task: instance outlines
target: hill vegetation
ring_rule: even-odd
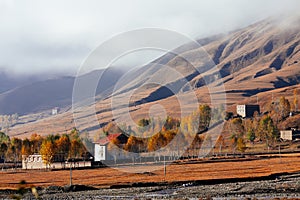
[[[298,111],[298,93],[295,89],[293,104],[283,96],[275,102],[269,102],[269,108],[262,114],[256,112],[252,118],[243,118],[230,112],[226,111],[221,107],[213,108],[206,104],[201,105],[190,115],[185,117],[181,120],[169,116],[165,119],[156,118],[142,118],[137,123],[139,128],[133,129],[125,124],[117,125],[113,122],[108,124],[97,132],[92,140],[88,132],[84,132],[80,133],[77,129],[73,129],[69,134],[41,136],[37,134],[32,134],[30,138],[20,139],[15,137],[11,138],[3,132],[0,132],[0,158],[5,162],[11,162],[16,163],[21,161],[22,157],[37,153],[42,155],[42,158],[45,164],[50,165],[53,161],[55,154],[63,155],[64,159],[86,159],[94,150],[93,142],[97,141],[117,133],[122,133],[128,135],[127,143],[123,143],[116,138],[108,142],[108,149],[110,150],[117,147],[123,149],[127,152],[139,153],[143,154],[160,150],[171,143],[173,144],[163,151],[174,152],[175,160],[183,156],[198,157],[202,148],[209,148],[208,156],[213,155],[223,155],[241,153],[259,153],[272,151],[285,146],[285,150],[291,151],[300,146],[292,146],[279,138],[279,129],[283,127],[288,128],[294,127],[299,121],[300,115]],[[215,133],[210,131],[211,127],[218,126],[224,122],[223,128],[220,133]],[[186,144],[188,148],[183,148]]]
[[[222,119],[226,119],[222,132],[216,140],[215,145],[211,146],[212,151],[218,148],[220,155],[226,146],[227,153],[245,152],[254,149],[255,144],[259,144],[260,148],[255,151],[264,151],[260,144],[265,144],[265,150],[276,149],[281,142],[279,130],[283,127],[290,128],[287,124],[292,124],[293,119],[297,119],[300,115],[297,111],[297,104],[292,105],[285,97],[281,97],[276,103],[272,102],[269,103],[269,107],[263,114],[255,113],[253,117],[244,119],[229,112],[220,109],[214,109],[206,105],[201,105],[198,110],[194,111],[192,115],[186,117],[181,121],[172,117],[168,117],[164,120],[157,120],[142,118],[137,123],[139,126],[138,130],[134,131],[124,123],[121,128],[111,122],[94,136],[96,141],[97,140],[107,136],[105,135],[123,132],[125,134],[130,134],[128,141],[125,145],[115,140],[111,141],[112,145],[117,145],[127,151],[140,153],[145,152],[149,152],[158,150],[169,144],[176,136],[184,139],[180,141],[188,141],[188,137],[194,139],[189,148],[191,152],[198,152],[203,143],[213,143],[206,140],[212,140],[212,133],[206,133],[209,128],[220,122],[211,117],[213,112],[219,115]],[[295,90],[295,96],[294,103],[298,103],[297,96]],[[182,147],[184,144],[177,144],[178,146]],[[294,116],[290,116],[290,113],[294,113]]]
[[[89,155],[87,148],[91,146],[87,136],[82,139],[80,138],[80,134],[77,129],[73,129],[69,134],[57,135],[50,135],[46,137],[43,137],[37,134],[32,134],[30,138],[20,139],[15,137],[11,138],[4,133],[0,131],[0,158],[4,162],[16,163],[20,162],[25,158],[33,154],[41,154],[43,161],[46,165],[50,165],[54,160],[54,156],[57,154],[61,155],[65,160],[72,159],[85,159]]]

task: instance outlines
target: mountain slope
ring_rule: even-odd
[[[152,106],[158,104],[163,105],[168,114],[180,115],[181,110],[175,94],[180,93],[189,99],[194,92],[197,96],[200,103],[210,103],[210,95],[207,86],[218,88],[213,92],[218,93],[221,89],[220,85],[224,83],[228,105],[234,105],[240,103],[253,102],[253,96],[257,95],[259,100],[270,99],[270,91],[288,91],[288,95],[292,94],[291,89],[300,88],[300,23],[299,18],[285,19],[268,19],[239,30],[226,34],[198,40],[210,57],[210,59],[204,54],[199,54],[199,47],[189,44],[184,45],[173,51],[180,53],[176,55],[168,53],[154,61],[130,73],[118,80],[117,91],[103,99],[99,98],[95,105],[84,107],[76,112],[77,117],[81,119],[80,123],[76,123],[76,127],[82,130],[89,130],[92,134],[97,130],[99,122],[103,124],[116,119],[112,111],[123,113],[128,111],[134,120],[147,116]],[[54,131],[59,132],[66,131],[60,127],[66,127],[70,129],[74,126],[71,110],[56,117],[12,129],[12,134],[19,134],[37,131],[46,134]],[[116,107],[112,106],[112,99],[118,99],[121,104]],[[94,113],[95,107],[98,119],[90,118]],[[183,58],[189,58],[190,64]],[[48,127],[48,131],[39,127]],[[125,98],[130,98],[129,105]],[[217,68],[210,61],[213,60]],[[171,70],[177,72],[172,74]],[[167,65],[168,68],[161,67]]]
[[[220,82],[221,77],[228,92],[234,93],[238,92],[246,96],[251,96],[260,92],[293,85],[300,83],[300,72],[299,68],[300,58],[300,23],[298,18],[294,19],[285,19],[281,21],[273,19],[266,20],[255,24],[227,35],[217,37],[204,44],[203,48],[208,52],[217,67],[218,71],[212,69],[208,62],[203,61],[203,58],[195,56],[200,49],[188,49],[177,56],[172,56],[166,55],[156,61],[159,64],[164,64],[172,67],[177,71],[183,74],[184,78],[194,87],[185,90],[191,90],[200,89],[208,84],[212,84],[216,87]],[[164,98],[161,93],[164,87],[154,89],[149,95],[157,96],[156,100]],[[186,57],[192,59],[192,65],[196,66],[198,71],[194,70],[182,57]],[[168,85],[175,84],[179,80],[168,81]],[[148,78],[156,74],[149,74],[142,76]],[[149,96],[142,99],[152,99]],[[287,26],[287,20],[291,25]]]

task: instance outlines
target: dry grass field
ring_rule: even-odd
[[[144,172],[150,172],[156,166],[148,165],[143,166],[139,165],[126,166],[125,168],[131,169],[142,172],[140,173],[125,173],[124,171],[110,168],[89,169],[81,170],[73,170],[73,184],[80,184],[92,186],[98,188],[106,188],[112,185],[121,185],[135,183],[139,182],[143,183],[150,182],[168,182],[206,180],[223,179],[240,178],[249,178],[266,176],[278,173],[293,173],[300,172],[300,154],[292,154],[282,157],[272,157],[263,159],[251,160],[242,160],[215,162],[200,162],[175,164],[167,165],[167,172],[165,178],[163,167],[152,173],[142,173]],[[69,184],[69,170],[49,171],[29,171],[5,172],[0,172],[0,189],[14,189],[18,187],[18,183],[22,180],[25,180],[29,185],[46,187],[51,185],[62,186]]]

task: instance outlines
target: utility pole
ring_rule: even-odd
[[[65,163],[70,165],[70,186],[72,186],[72,162],[70,162],[66,161]]]
[[[72,163],[70,163],[70,186],[72,186]]]

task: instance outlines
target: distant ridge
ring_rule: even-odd
[[[71,106],[72,102],[72,94],[75,77],[67,76],[66,77],[62,77],[51,79],[33,82],[25,85],[16,87],[4,93],[0,94],[0,115],[17,113],[21,115],[40,112],[51,109],[55,107],[59,107],[62,108],[67,106]],[[121,76],[123,72],[116,69],[112,68],[108,70],[99,70],[91,72],[82,76],[81,78],[88,80],[103,73],[106,81],[102,81],[99,85],[97,91],[97,95],[105,94],[102,92],[106,91],[105,95],[109,95],[109,89],[114,85],[116,80]]]

